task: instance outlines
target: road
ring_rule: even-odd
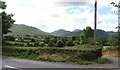
[[[109,58],[115,63],[111,64],[100,64],[96,65],[98,64],[90,65],[78,65],[68,64],[62,63],[50,62],[38,61],[28,60],[11,57],[7,57],[5,56],[3,57],[2,58],[2,68],[6,68],[17,69],[19,70],[23,68],[118,68],[118,58]]]

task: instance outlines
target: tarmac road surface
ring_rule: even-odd
[[[68,64],[63,63],[51,62],[37,61],[30,60],[22,59],[12,57],[8,57],[4,56],[2,58],[2,66],[3,70],[5,70],[5,68],[7,68],[19,70],[23,70],[23,68],[87,68],[83,70],[88,70],[86,69],[90,70],[90,68],[99,68],[103,70],[105,68],[109,68],[112,69],[113,68],[113,70],[117,70],[115,69],[114,68],[118,68],[118,58],[113,58],[109,57],[107,58],[113,61],[113,64],[101,64],[87,65],[82,65]],[[105,69],[107,70],[109,69]]]

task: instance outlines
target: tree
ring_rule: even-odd
[[[80,44],[86,44],[86,39],[84,34],[81,34],[80,37]]]
[[[67,46],[74,46],[74,44],[72,40],[68,40],[66,43]]]
[[[92,28],[88,26],[89,27],[85,27],[87,28],[83,30],[83,32],[86,38],[93,37],[94,37],[94,32]]]
[[[94,31],[91,27],[87,26],[89,27],[86,27],[86,29],[84,29],[82,34],[80,36],[80,41],[81,39],[80,43],[83,44],[89,43],[92,44],[93,39],[92,39],[94,36]]]
[[[44,38],[44,42],[47,44],[48,44],[50,40],[50,36],[48,36]]]
[[[111,2],[111,3],[114,7],[118,8],[117,12],[118,16],[119,16],[120,12],[120,1],[117,5],[115,2]],[[117,24],[119,25],[115,28],[118,29],[118,41],[120,42],[120,24]],[[120,17],[119,17],[118,17],[118,21],[120,18]],[[120,44],[120,43],[118,43],[119,46]],[[115,11],[114,10],[114,12],[115,12]]]
[[[76,36],[72,36],[72,40],[75,41],[76,40]]]
[[[35,41],[34,37],[32,40],[31,38],[31,42],[35,42]]]
[[[105,44],[112,46],[118,46],[119,42],[118,41],[118,37],[116,35],[112,36],[112,37],[107,39],[107,43]]]
[[[3,43],[4,41],[4,37],[3,36],[8,33],[12,31],[8,30],[10,29],[15,21],[15,20],[12,19],[13,15],[14,14],[8,14],[5,12],[1,12],[0,15],[2,18],[2,31]],[[6,9],[7,5],[4,3],[6,2],[0,1],[0,8],[2,9]]]
[[[48,44],[49,47],[54,47],[55,45],[53,41],[54,40],[50,40]]]
[[[15,41],[15,37],[13,36],[5,36],[5,39],[9,41]]]
[[[120,5],[116,4],[115,2],[111,2],[111,4],[115,7],[120,8]]]
[[[58,46],[56,47],[64,47],[64,42],[60,40],[58,40],[56,45]]]
[[[7,5],[4,3],[6,2],[0,1],[0,8],[2,9],[6,9]]]
[[[2,32],[3,34],[7,34],[7,33],[12,31],[8,30],[10,29],[15,21],[15,20],[12,19],[13,15],[14,14],[8,14],[5,12],[3,12],[1,13],[2,17]]]

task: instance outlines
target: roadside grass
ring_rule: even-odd
[[[103,46],[103,56],[118,57],[120,57],[120,51],[119,51],[117,46]]]
[[[103,56],[108,56],[115,57],[120,57],[120,56],[119,56],[120,52],[116,51],[104,51],[103,54]]]

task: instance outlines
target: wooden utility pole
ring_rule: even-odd
[[[94,4],[95,9],[94,20],[94,45],[96,45],[96,32],[97,20],[97,0],[95,0],[95,6]]]

